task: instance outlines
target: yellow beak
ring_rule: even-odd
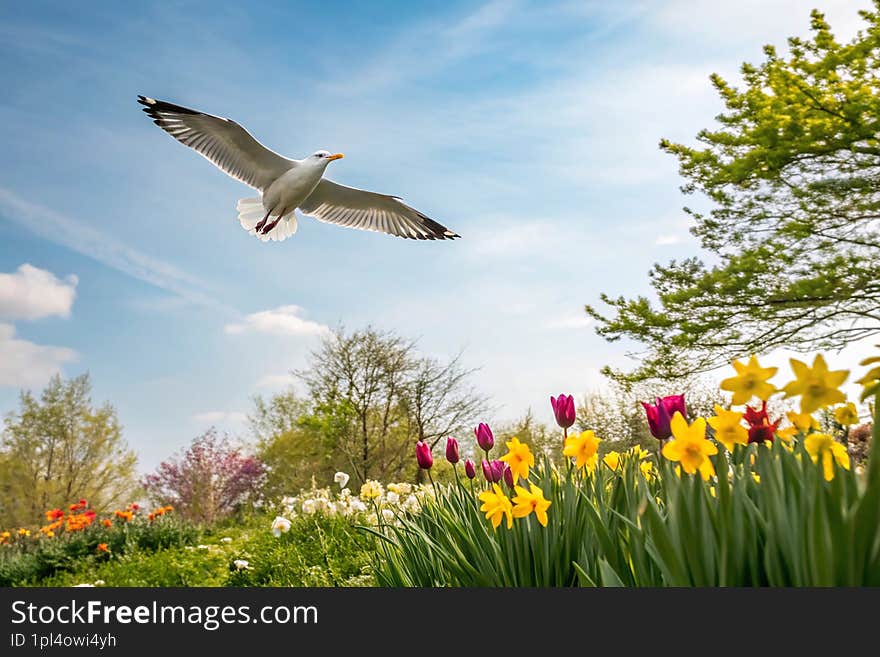
[[[332,161],[334,160],[341,159],[345,156],[341,153],[338,153],[328,156],[328,161]]]

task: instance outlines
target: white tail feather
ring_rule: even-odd
[[[239,222],[244,229],[252,235],[256,236],[262,241],[282,241],[295,234],[297,227],[297,220],[294,213],[290,212],[282,218],[272,230],[265,234],[257,234],[255,227],[266,215],[261,198],[245,198],[238,201],[237,206]],[[268,220],[270,222],[277,218],[270,216]]]

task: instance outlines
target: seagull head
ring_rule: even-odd
[[[344,157],[342,153],[338,153],[332,154],[328,151],[324,150],[318,150],[307,159],[318,165],[326,167],[331,162]]]

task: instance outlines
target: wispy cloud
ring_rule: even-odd
[[[291,373],[286,373],[284,374],[268,374],[260,378],[257,382],[257,386],[261,388],[277,389],[291,387],[297,382],[297,378]]]
[[[584,314],[579,315],[570,315],[554,319],[552,319],[545,324],[546,327],[552,329],[559,329],[563,330],[568,329],[583,329],[589,327],[592,323],[592,319]]]
[[[74,350],[64,347],[39,345],[16,337],[14,325],[0,322],[0,386],[9,386],[26,388],[43,385],[50,377],[59,372],[64,364],[76,360],[77,354]]]
[[[239,334],[247,332],[254,332],[285,336],[314,336],[327,334],[330,330],[327,326],[301,317],[304,309],[295,305],[285,305],[277,308],[258,312],[245,316],[241,322],[227,324],[224,331],[228,334]]]
[[[69,275],[63,280],[57,278],[53,273],[24,263],[13,273],[0,273],[0,318],[15,320],[21,319],[30,320],[53,316],[69,317],[76,294],[78,279],[75,275]]]
[[[235,425],[242,424],[247,421],[247,417],[246,413],[235,411],[205,411],[193,415],[193,420],[199,423],[217,425]]]
[[[82,254],[118,271],[171,293],[195,304],[212,307],[227,312],[235,312],[215,299],[208,284],[169,263],[138,251],[78,220],[22,198],[10,190],[0,187],[0,215],[21,225],[38,236]]]

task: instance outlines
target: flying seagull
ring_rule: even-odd
[[[230,176],[256,189],[261,197],[240,199],[237,205],[239,221],[244,229],[264,241],[281,241],[293,235],[297,228],[295,210],[324,222],[365,230],[380,232],[409,239],[434,240],[454,239],[461,236],[404,203],[399,197],[344,186],[322,177],[330,162],[343,158],[342,154],[319,150],[304,159],[288,159],[266,148],[234,121],[144,96],[138,96],[138,101],[157,125],[180,142],[196,151]]]

